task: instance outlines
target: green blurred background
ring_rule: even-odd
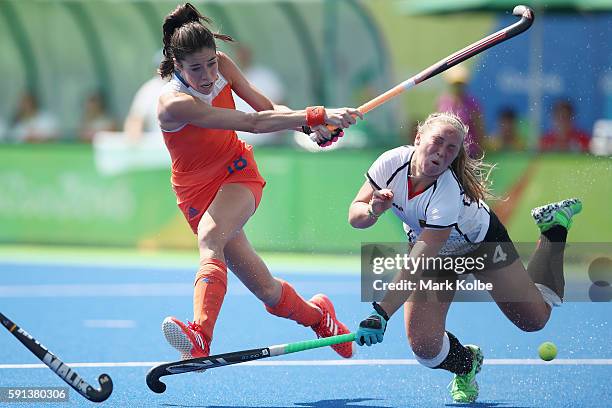
[[[22,91],[29,86],[38,90],[42,103],[61,119],[62,143],[39,145],[0,145],[0,242],[10,249],[14,245],[34,245],[139,248],[153,250],[195,248],[195,239],[177,208],[169,183],[169,168],[135,169],[109,175],[98,171],[92,146],[74,142],[84,98],[95,89],[103,89],[109,98],[111,111],[121,122],[138,87],[153,75],[152,57],[160,47],[160,28],[163,17],[177,5],[175,1],[122,1],[0,0],[0,76],[1,80],[0,117],[7,122]],[[285,102],[294,109],[314,104],[355,106],[495,29],[495,13],[475,13],[439,16],[406,16],[394,1],[194,1],[200,10],[213,18],[220,30],[252,48],[256,59],[274,67],[289,91]],[[385,149],[410,142],[411,123],[426,116],[435,106],[435,100],[445,87],[442,78],[436,77],[368,115],[365,124],[369,142],[367,148],[313,153],[291,147],[255,147],[260,170],[268,182],[260,208],[246,228],[255,249],[270,251],[358,255],[361,241],[403,241],[401,223],[388,214],[370,231],[353,230],[347,223],[347,208],[363,181],[363,175],[373,160]],[[494,189],[503,200],[489,203],[501,213],[514,241],[533,242],[538,237],[528,212],[533,206],[574,196],[583,198],[585,211],[571,233],[572,242],[611,242],[612,158],[572,154],[538,155],[528,152],[486,154],[487,161],[499,164],[493,173]],[[233,47],[221,47],[232,56]]]
[[[134,171],[111,176],[97,174],[90,146],[60,145],[56,146],[9,146],[0,151],[0,179],[3,191],[0,200],[0,243],[111,246],[123,246],[153,249],[195,247],[194,237],[176,206],[169,182],[169,171],[165,169]],[[404,237],[400,222],[388,213],[370,230],[354,230],[347,222],[347,208],[364,180],[364,172],[382,150],[368,149],[315,154],[286,148],[256,149],[256,158],[262,173],[268,182],[260,207],[247,226],[247,233],[256,248],[269,251],[311,252],[358,254],[361,241],[402,241]],[[612,159],[563,154],[536,156],[526,153],[500,153],[487,158],[498,165],[492,176],[495,191],[502,199],[489,202],[495,208],[499,208],[513,239],[519,242],[534,242],[537,238],[537,231],[529,214],[530,209],[540,204],[573,196],[583,198],[585,210],[572,230],[571,240],[575,242],[612,242],[612,221],[609,212],[612,195]]]

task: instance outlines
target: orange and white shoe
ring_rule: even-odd
[[[321,309],[323,316],[320,322],[312,326],[318,338],[321,338],[350,333],[350,330],[342,323],[337,319],[333,305],[330,299],[325,294],[317,294],[309,301]],[[355,342],[347,342],[330,346],[343,358],[351,358],[355,353]]]
[[[210,346],[203,336],[199,324],[188,322],[187,326],[175,317],[171,316],[165,318],[162,324],[162,330],[169,344],[173,347],[180,353],[183,360],[209,356],[210,350]]]

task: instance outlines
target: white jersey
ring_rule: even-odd
[[[172,77],[162,89],[159,95],[169,92],[175,92],[184,93],[195,97],[207,104],[212,106],[213,101],[221,92],[228,83],[227,79],[219,72],[218,76],[213,85],[213,88],[210,94],[204,94],[194,89],[185,83],[184,80],[175,73],[172,74]]]
[[[371,166],[366,175],[372,187],[378,190],[385,188],[392,190],[394,194],[392,209],[396,216],[402,220],[410,243],[415,243],[420,235],[424,228],[435,228],[440,229],[452,227],[451,233],[446,243],[439,253],[442,255],[462,255],[476,248],[483,240],[489,227],[490,211],[487,205],[482,201],[474,202],[465,196],[463,188],[454,172],[450,168],[443,172],[434,183],[421,193],[409,199],[408,194],[408,179],[410,175],[410,164],[415,150],[414,146],[402,146],[383,153]]]
[[[206,94],[199,92],[188,85],[175,73],[173,73],[171,78],[161,90],[160,95],[163,95],[169,92],[182,93],[190,95],[211,106],[213,105],[213,101],[221,92],[228,82],[219,71],[217,78],[214,83],[212,91],[210,94]],[[160,129],[165,132],[176,132],[187,126],[185,124],[175,129]]]

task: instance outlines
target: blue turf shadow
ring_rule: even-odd
[[[290,406],[265,406],[267,407],[256,406],[259,408],[293,408],[297,407],[312,408],[393,408],[389,406],[369,405],[355,405],[353,404],[368,401],[373,401],[376,399],[368,398],[359,398],[355,399],[338,399],[322,400],[314,402],[297,402]],[[233,405],[193,405],[171,404],[161,404],[162,406],[169,407],[192,408],[253,408],[253,406]]]
[[[353,403],[356,403],[368,401],[373,401],[378,400],[371,398],[359,398],[355,399],[343,399],[321,400],[316,402],[298,403],[293,404],[300,407],[311,408],[339,408],[348,407],[371,408],[390,408],[376,405],[353,405]]]
[[[480,401],[482,402],[466,403],[453,403],[445,404],[445,406],[450,407],[463,407],[470,408],[468,407],[479,408],[532,408],[527,406],[521,406],[511,405],[511,402],[505,402],[501,401],[497,402],[493,401]]]

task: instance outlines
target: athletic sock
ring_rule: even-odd
[[[565,244],[567,237],[567,229],[561,226],[555,226],[542,233],[539,240],[536,248],[527,266],[527,271],[546,301],[551,306],[561,304],[564,294],[564,289],[565,283],[564,278],[563,263]]]
[[[474,354],[469,349],[462,345],[456,337],[451,333],[447,331],[444,336],[448,338],[448,351],[446,356],[439,365],[432,367],[436,369],[443,369],[458,375],[464,375],[470,372],[473,367]],[[440,355],[434,359],[441,359]],[[442,350],[444,352],[444,344]]]
[[[545,231],[540,234],[547,238],[550,242],[559,243],[565,243],[567,239],[568,230],[562,226],[556,225]]]
[[[322,317],[322,313],[320,309],[314,305],[304,300],[289,283],[280,279],[276,279],[281,283],[282,290],[280,299],[275,306],[270,306],[266,305],[266,310],[270,313],[277,316],[293,320],[302,325],[308,327],[319,323]]]
[[[423,358],[415,354],[414,354],[417,361],[422,365],[431,368],[435,368],[439,366],[447,357],[449,353],[450,349],[450,340],[448,334],[445,332],[443,336],[442,345],[440,352],[434,357],[429,359]]]
[[[205,259],[200,261],[200,268],[196,275],[194,286],[193,306],[194,310],[194,322],[200,325],[202,334],[209,345],[212,340],[213,332],[216,321],[222,305],[227,288],[227,267],[224,262],[217,259]]]

